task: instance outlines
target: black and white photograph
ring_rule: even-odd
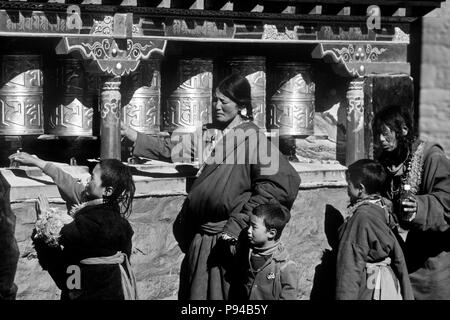
[[[450,300],[450,0],[12,0],[0,2],[0,300],[14,308],[15,300],[63,301],[82,300],[144,300],[168,310],[167,319],[239,317],[268,318],[289,305],[277,300],[299,300],[324,303],[340,300]]]

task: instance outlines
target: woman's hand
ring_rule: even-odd
[[[225,233],[221,233],[219,237],[219,238],[222,242],[222,243],[226,245],[224,249],[225,249],[227,254],[229,253],[233,256],[234,254],[235,256],[236,250],[237,239],[234,238]]]
[[[416,199],[412,196],[410,196],[407,198],[402,200],[401,206],[402,208],[402,216],[403,220],[410,221],[412,221],[415,217],[417,213],[417,203]]]
[[[19,163],[27,165],[36,166],[42,169],[44,168],[47,163],[47,162],[41,159],[34,155],[31,155],[25,152],[21,152],[19,153],[15,153],[9,156],[9,159],[15,161],[19,162]]]
[[[122,121],[121,124],[121,135],[122,135],[128,138],[130,141],[135,142],[137,139],[137,131],[136,131],[123,123]]]

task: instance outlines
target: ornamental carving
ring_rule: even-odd
[[[325,59],[344,67],[346,76],[356,77],[365,76],[365,68],[364,64],[378,62],[385,56],[388,49],[386,48],[381,48],[367,44],[350,44],[338,47],[328,44],[320,44],[313,50],[312,57],[320,59],[325,58]]]
[[[345,62],[373,62],[377,61],[379,56],[388,49],[383,48],[379,49],[378,47],[374,47],[370,44],[365,45],[357,45],[349,44],[348,47],[343,47],[342,49],[337,48],[332,49],[338,58]]]
[[[297,26],[294,30],[288,30],[285,26],[284,28],[284,32],[279,32],[276,26],[275,25],[271,25],[265,24],[264,26],[264,30],[262,35],[262,39],[265,40],[296,40],[298,39],[296,30]]]
[[[166,46],[166,41],[162,40],[145,40],[139,41],[132,39],[126,39],[126,47],[121,49],[115,39],[111,38],[100,39],[92,38],[64,38],[59,46],[59,53],[68,53],[74,51],[80,52],[84,58],[94,60],[102,71],[114,76],[120,76],[127,75],[136,70],[141,60],[148,59],[152,53],[157,52],[163,54]]]
[[[358,80],[350,82],[348,90],[346,96],[348,104],[347,105],[347,121],[353,124],[353,128],[352,132],[355,133],[364,130],[364,93],[363,88],[365,82]]]

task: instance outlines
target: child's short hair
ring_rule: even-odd
[[[290,213],[288,209],[284,207],[279,203],[275,201],[272,201],[266,204],[262,204],[258,206],[253,209],[253,214],[257,217],[263,218],[264,224],[267,229],[276,229],[277,233],[274,239],[277,240],[281,237],[282,232],[284,228],[290,219]]]
[[[386,172],[383,166],[378,162],[374,160],[368,159],[361,159],[349,165],[346,174],[348,180],[353,183],[353,185],[357,186],[361,184],[365,187],[367,193],[370,194],[384,193],[386,186]]]

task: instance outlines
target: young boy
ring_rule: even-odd
[[[287,251],[280,240],[283,229],[290,219],[290,212],[277,203],[261,204],[254,209],[250,217],[250,225],[246,235],[247,239],[240,238],[238,243],[236,257],[238,260],[235,265],[240,266],[236,271],[235,280],[230,289],[230,299],[247,300],[295,300],[297,296],[298,273],[295,263],[290,259]]]
[[[392,228],[394,224],[388,209],[387,200],[380,196],[385,186],[386,174],[382,166],[374,160],[364,159],[355,162],[349,166],[346,175],[350,200],[347,221],[339,228],[339,245],[337,255],[336,282],[336,299],[365,300],[413,300],[413,294],[403,253]]]

